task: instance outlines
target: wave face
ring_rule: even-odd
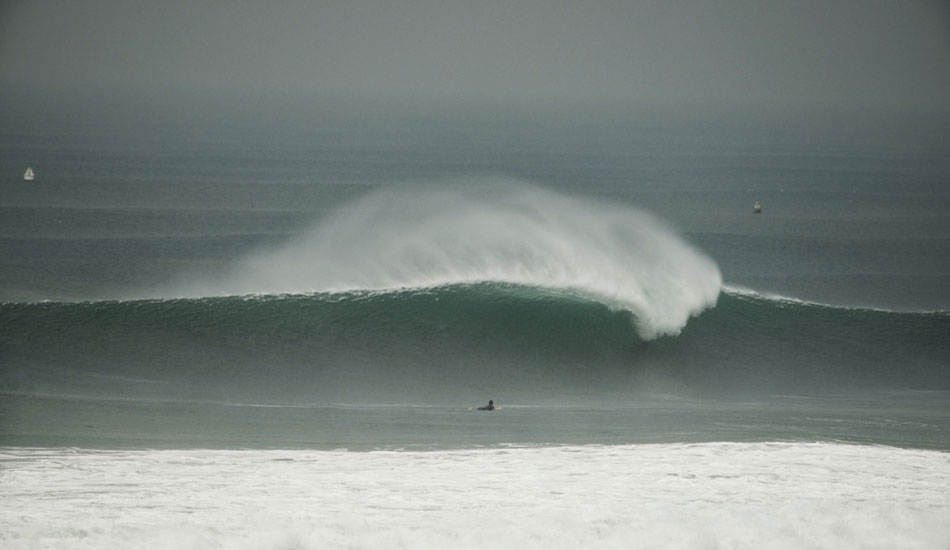
[[[192,297],[239,295],[333,293],[369,290],[415,289],[484,282],[492,282],[569,291],[615,308],[632,312],[638,334],[647,339],[678,333],[691,317],[716,304],[722,281],[717,265],[649,215],[631,207],[566,196],[515,181],[501,180],[445,187],[402,186],[373,193],[337,210],[281,250],[264,252],[248,258],[230,272],[209,282],[181,285],[162,294]]]
[[[718,306],[690,322],[678,336],[647,340],[630,331],[634,313],[615,309],[576,293],[519,285],[485,283],[449,285],[420,290],[113,302],[0,304],[1,389],[8,392],[266,402],[464,402],[488,394],[522,402],[567,398],[626,399],[644,391],[696,395],[737,392],[820,393],[871,390],[949,390],[950,313],[906,313],[840,308],[772,299],[745,293],[723,293]]]

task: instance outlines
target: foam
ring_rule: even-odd
[[[72,449],[0,449],[3,482],[0,486],[0,546],[11,550],[33,548],[105,549],[226,548],[270,549],[339,548],[514,548],[836,548],[943,548],[950,537],[950,496],[950,459],[946,453],[870,446],[791,443],[710,443],[702,444],[505,448],[425,452],[264,451],[84,451]]]
[[[175,289],[176,295],[200,296],[321,293],[429,288],[455,284],[497,282],[569,291],[633,313],[641,338],[678,333],[690,318],[716,303],[723,280],[716,264],[671,231],[659,220],[630,206],[572,197],[511,180],[481,180],[464,185],[402,186],[375,192],[332,212],[317,225],[278,250],[262,251],[247,258],[223,277]]]

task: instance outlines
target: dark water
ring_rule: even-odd
[[[840,308],[725,293],[715,308],[690,321],[680,335],[645,341],[634,330],[634,314],[561,293],[521,287],[485,284],[391,293],[67,303],[13,303],[0,306],[6,364],[0,380],[5,391],[25,393],[239,401],[253,403],[457,403],[470,396],[501,395],[525,405],[540,402],[626,400],[632,395],[670,392],[689,396],[785,394],[820,395],[866,391],[921,390],[950,391],[950,372],[945,361],[950,354],[950,313],[904,313]]]
[[[784,441],[809,443],[819,441],[949,450],[946,434],[950,426],[946,392],[887,392],[860,397],[840,395],[829,398],[776,397],[760,400],[687,399],[670,396],[630,396],[626,403],[535,405],[508,405],[489,413],[456,406],[402,405],[263,406],[195,401],[93,399],[5,394],[0,402],[0,435],[6,445],[132,449],[345,449],[350,451],[459,449],[508,445],[522,446]]]
[[[0,101],[0,405],[0,443],[22,445],[359,448],[536,443],[821,439],[947,448],[950,359],[950,153],[945,140],[947,120],[889,116],[788,118],[714,113],[513,112],[494,106],[461,110],[360,109],[314,102],[225,104],[189,98],[55,101],[4,94]],[[247,257],[286,247],[350,201],[381,189],[402,189],[421,180],[430,186],[489,187],[514,178],[564,196],[637,206],[664,219],[719,266],[726,289],[715,306],[688,322],[678,335],[645,340],[636,329],[638,313],[562,288],[466,280],[417,290],[270,295],[147,299],[171,281],[212,281]],[[509,406],[498,417],[464,413],[490,397]],[[33,184],[21,181],[27,165],[38,174]],[[750,213],[756,200],[765,212]]]

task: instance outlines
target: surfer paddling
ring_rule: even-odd
[[[493,400],[489,400],[488,405],[479,407],[476,410],[470,407],[466,410],[471,411],[475,410],[484,411],[490,411],[501,410],[503,407],[495,407]]]

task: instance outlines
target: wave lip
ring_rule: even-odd
[[[715,305],[723,281],[717,265],[651,215],[629,206],[567,196],[520,182],[505,180],[481,182],[487,185],[403,186],[374,192],[336,210],[279,250],[264,251],[246,258],[220,280],[190,285],[177,294],[188,296],[331,293],[371,290],[425,289],[450,285],[494,282],[573,292],[611,307],[633,312],[637,334],[646,339],[678,334],[690,318]]]

